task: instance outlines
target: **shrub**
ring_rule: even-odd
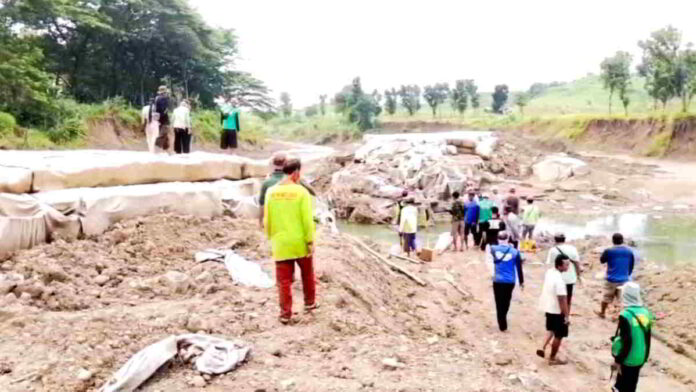
[[[14,129],[16,125],[15,119],[10,113],[0,112],[0,136],[10,135]]]

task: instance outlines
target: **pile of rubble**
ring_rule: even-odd
[[[491,178],[486,161],[492,158],[498,139],[489,132],[461,132],[388,135],[366,135],[364,145],[355,152],[353,159],[332,175],[329,194],[336,208],[337,217],[359,223],[387,223],[392,217],[390,208],[406,189],[420,204],[437,205],[437,201],[448,200],[455,191],[464,192],[469,186],[478,187]]]

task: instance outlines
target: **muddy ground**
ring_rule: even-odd
[[[191,366],[174,360],[143,386],[142,391],[373,391],[580,392],[609,390],[609,337],[615,332],[614,322],[593,316],[601,295],[602,271],[597,258],[607,239],[589,239],[578,243],[588,271],[575,296],[570,336],[561,351],[572,362],[567,366],[551,367],[533,354],[544,334],[544,318],[537,305],[545,268],[539,262],[545,254],[529,255],[525,273],[527,282],[524,292],[517,288],[509,317],[510,331],[501,334],[496,327],[489,269],[480,252],[447,253],[431,263],[418,265],[399,260],[391,260],[426,281],[425,288],[386,267],[348,236],[320,232],[316,260],[320,308],[312,314],[297,313],[297,324],[283,327],[279,322],[276,289],[258,289],[234,285],[221,263],[194,263],[193,253],[206,248],[229,248],[258,263],[273,277],[274,273],[269,247],[256,222],[226,218],[204,219],[164,214],[120,223],[101,236],[68,243],[60,241],[17,253],[0,262],[0,274],[19,274],[25,281],[14,286],[0,286],[0,391],[95,391],[136,351],[169,335],[196,331],[245,340],[253,346],[252,358],[233,373],[207,379],[205,387],[194,386],[199,379]],[[565,205],[600,213],[619,208],[642,208],[670,200],[658,190],[676,180],[670,175],[660,176],[661,163],[585,155],[593,171],[574,191],[520,177],[515,172],[533,156],[557,150],[561,147],[510,135],[501,149],[519,157],[508,162],[509,172],[500,174],[498,185],[517,184],[524,194],[540,195],[547,212],[566,211]],[[637,278],[645,289],[647,303],[659,316],[651,361],[643,370],[640,386],[641,392],[696,392],[693,321],[696,292],[693,269],[666,271],[646,262]],[[295,309],[301,309],[301,283],[296,282]],[[600,200],[581,198],[593,188]],[[378,253],[386,254],[385,244],[371,244]],[[616,187],[619,198],[602,197]],[[466,296],[446,281],[450,275]],[[640,185],[650,193],[633,192]],[[566,200],[550,201],[558,194]]]

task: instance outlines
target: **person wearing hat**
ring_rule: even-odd
[[[163,85],[158,88],[158,92],[153,105],[159,121],[159,134],[155,142],[155,145],[166,151],[169,150],[170,145],[169,140],[169,126],[170,124],[168,112],[169,106],[169,101],[168,90],[166,86]]]
[[[172,122],[174,130],[174,149],[177,154],[182,154],[180,153],[188,154],[190,151],[192,132],[192,124],[190,114],[190,106],[188,100],[184,99],[173,112],[173,120]]]
[[[411,251],[416,251],[416,243],[415,243],[418,224],[418,210],[415,204],[415,200],[413,197],[409,197],[404,200],[405,205],[402,209],[399,221],[399,232],[402,233],[403,245],[403,250],[409,258]]]
[[[567,270],[561,274],[566,286],[568,308],[570,312],[574,288],[575,284],[579,281],[582,270],[579,264],[580,260],[579,253],[576,247],[570,244],[565,244],[566,238],[563,232],[559,232],[554,235],[555,244],[548,252],[546,263],[547,265],[555,262],[556,258],[560,255],[566,256],[569,260],[570,264]]]
[[[622,286],[622,301],[623,309],[618,319],[618,325],[616,334],[612,341],[612,355],[614,359],[612,366],[613,371],[618,370],[618,375],[613,389],[617,392],[636,392],[640,370],[649,358],[651,342],[651,330],[655,320],[654,316],[642,303],[639,284],[629,281]]]
[[[270,162],[273,170],[264,181],[262,184],[259,196],[260,213],[259,216],[259,224],[263,226],[265,200],[267,191],[272,187],[280,182],[285,176],[283,169],[285,164],[288,159],[285,153],[281,152],[277,152],[272,157]],[[298,184],[305,188],[313,198],[316,197],[316,191],[300,177]]]

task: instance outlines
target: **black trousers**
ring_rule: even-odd
[[[509,310],[513,291],[515,287],[515,283],[500,283],[494,282],[493,285],[494,295],[496,306],[497,320],[500,331],[506,331],[508,326],[507,323],[507,314]]]
[[[621,365],[621,371],[616,380],[615,387],[618,392],[636,392],[640,371],[643,366],[632,367]]]
[[[479,236],[477,243],[480,244],[480,248],[482,251],[485,250],[488,239],[489,222],[481,222],[480,224],[479,222],[478,234],[478,238]],[[475,240],[476,242],[476,237]]]
[[[176,128],[174,130],[175,135],[174,144],[174,149],[177,154],[186,153],[190,153],[190,147],[192,135],[188,133],[188,129]]]

